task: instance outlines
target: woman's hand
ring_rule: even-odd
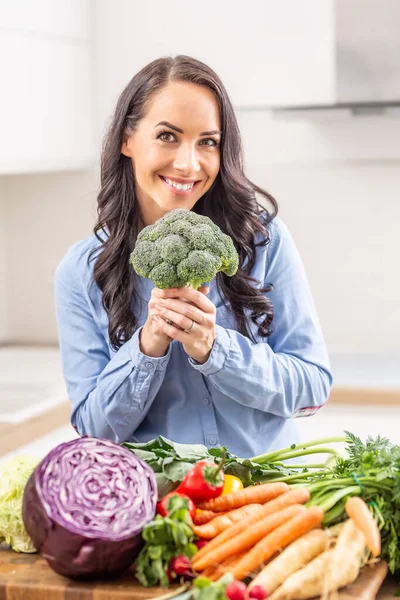
[[[205,295],[209,292],[209,287],[203,287],[196,291],[189,287],[175,289],[159,290],[160,294],[155,308],[156,312],[162,319],[162,329],[165,335],[182,343],[185,351],[191,358],[202,364],[206,362],[211,352],[216,336],[215,331],[216,309],[214,305]]]
[[[164,298],[164,294],[165,290],[161,290],[157,288],[153,288],[148,305],[148,316],[140,334],[140,349],[143,354],[152,357],[160,357],[164,356],[169,345],[173,338],[169,337],[163,330],[164,321],[160,317],[156,307],[157,303]]]

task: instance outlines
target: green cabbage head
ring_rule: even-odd
[[[26,455],[18,455],[0,464],[0,542],[4,541],[11,546],[12,549],[18,552],[30,553],[37,552],[25,529],[22,517],[22,504],[25,486],[30,476],[39,462],[39,458]]]

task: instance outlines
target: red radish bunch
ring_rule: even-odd
[[[265,600],[267,597],[267,593],[265,589],[261,586],[260,585],[256,585],[251,589],[249,593],[248,598],[255,600]]]
[[[199,551],[201,549],[205,546],[206,546],[209,541],[210,540],[204,539],[200,539],[194,542]]]
[[[245,583],[241,581],[235,580],[228,584],[225,590],[225,594],[228,600],[246,600],[246,595],[247,587]]]
[[[169,570],[177,576],[187,576],[191,577],[193,574],[191,563],[189,559],[184,555],[180,555],[171,559]]]

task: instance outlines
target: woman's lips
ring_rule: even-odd
[[[169,190],[173,193],[177,195],[190,195],[200,182],[201,181],[189,182],[185,183],[177,182],[175,180],[171,180],[163,176],[159,176],[163,182],[165,186],[167,186]],[[181,186],[185,186],[190,183],[194,185],[188,189],[182,189]],[[176,184],[168,183],[173,181]],[[177,184],[181,187],[176,187]]]

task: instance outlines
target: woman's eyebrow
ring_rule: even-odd
[[[154,127],[162,126],[166,126],[170,128],[171,129],[183,134],[184,132],[182,129],[166,121],[161,121]],[[214,131],[209,131],[203,132],[199,134],[201,136],[217,135],[221,135],[221,130],[212,130]]]

